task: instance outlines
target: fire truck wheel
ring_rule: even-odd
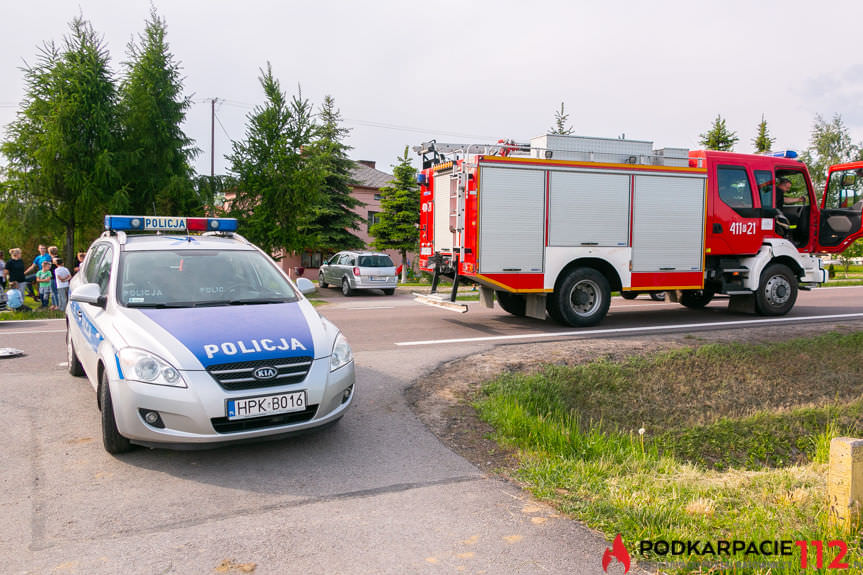
[[[621,297],[626,300],[633,300],[637,298],[639,292],[625,291],[621,293]]]
[[[343,277],[341,285],[341,291],[345,297],[349,297],[354,293],[347,279]]]
[[[517,294],[513,294],[503,291],[497,291],[496,294],[500,307],[510,314],[517,316],[524,316],[526,309],[526,301],[525,296]]]
[[[395,291],[395,289],[393,288],[388,288],[382,290],[385,295],[394,295]]]
[[[691,309],[702,309],[714,298],[714,292],[710,290],[687,290],[682,292],[679,300],[682,305]]]
[[[552,296],[556,301],[559,313],[563,322],[571,326],[580,327],[592,326],[600,322],[606,316],[610,303],[610,287],[604,275],[592,268],[577,268],[569,273]]]
[[[650,296],[651,300],[656,301],[663,301],[664,303],[666,295],[664,291],[660,291],[662,292],[654,292],[650,293]]]
[[[762,315],[777,316],[786,314],[793,308],[798,294],[797,279],[793,273],[785,264],[770,264],[761,274],[759,287],[756,293],[756,304],[758,312]]]

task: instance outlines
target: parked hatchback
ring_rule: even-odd
[[[339,286],[344,296],[351,296],[355,290],[380,289],[387,295],[393,295],[397,284],[397,278],[395,265],[389,255],[383,253],[367,252],[345,251],[338,253],[322,264],[319,273],[319,287]]]

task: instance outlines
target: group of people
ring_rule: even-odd
[[[4,261],[0,251],[0,288],[5,291],[7,309],[14,311],[31,311],[31,307],[27,305],[25,301],[28,295],[40,304],[38,309],[64,310],[68,301],[69,282],[78,269],[85,253],[78,254],[78,261],[72,270],[65,266],[56,246],[38,245],[39,253],[29,265],[22,259],[22,252],[20,248],[13,248],[9,250],[10,259]]]

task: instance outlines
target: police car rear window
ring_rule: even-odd
[[[225,305],[250,305],[296,301],[297,295],[286,280],[266,257],[255,251],[161,250],[157,251],[128,251],[121,255],[118,299],[122,305],[130,307],[195,307]]]
[[[359,267],[393,267],[393,263],[390,257],[386,255],[361,255],[359,258]]]

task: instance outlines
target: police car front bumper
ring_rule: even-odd
[[[121,379],[115,375],[109,378],[118,431],[132,442],[140,445],[181,449],[210,448],[237,442],[279,437],[313,429],[337,421],[352,404],[354,395],[355,370],[353,361],[330,373],[330,357],[315,360],[304,382],[291,385],[234,391],[224,390],[206,371],[181,371],[188,387],[183,388],[155,385]],[[227,400],[298,391],[305,391],[307,406],[317,406],[310,418],[294,423],[267,425],[251,429],[218,432],[213,422],[226,421]],[[142,410],[158,412],[163,428],[146,423],[143,417]]]

